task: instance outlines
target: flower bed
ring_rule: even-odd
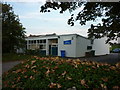
[[[79,89],[80,88],[118,88],[120,89],[120,63],[113,65],[105,63],[101,63],[90,61],[82,61],[78,59],[64,59],[57,57],[39,57],[35,56],[30,60],[28,60],[16,66],[9,71],[3,74],[3,88],[8,88],[6,87],[13,88],[39,88],[43,89],[56,88],[60,88],[64,89],[73,88]]]

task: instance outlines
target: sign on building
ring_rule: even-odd
[[[71,44],[71,40],[66,40],[65,42],[64,40],[64,45],[68,45]]]

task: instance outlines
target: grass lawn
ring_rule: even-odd
[[[2,61],[4,62],[11,61],[15,61],[24,60],[31,59],[32,56],[31,55],[21,54],[8,53],[4,54],[2,56]]]
[[[58,88],[65,89],[65,90],[69,88],[75,88],[78,90],[81,88],[108,88],[106,89],[115,88],[119,88],[120,90],[120,63],[118,63],[114,65],[100,63],[89,61],[82,61],[78,59],[75,60],[71,59],[64,59],[57,57],[39,57],[35,56],[34,58],[27,60],[16,66],[7,72],[3,74],[3,88],[20,88],[24,89],[29,88],[36,88],[43,89]]]

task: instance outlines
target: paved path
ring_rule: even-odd
[[[2,65],[2,73],[6,72],[7,71],[15,66],[21,62],[22,61],[11,61],[9,62],[3,62]]]

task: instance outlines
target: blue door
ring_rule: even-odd
[[[58,54],[58,47],[53,47],[51,48],[52,50],[52,54],[53,56],[57,56]]]

